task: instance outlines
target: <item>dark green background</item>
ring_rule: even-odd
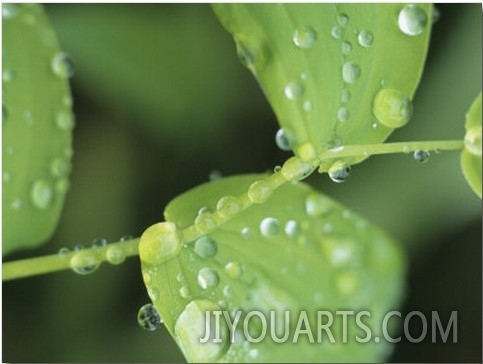
[[[45,6],[65,51],[72,54],[76,62],[76,73],[72,80],[76,119],[72,183],[57,233],[42,249],[12,254],[7,260],[50,253],[101,237],[114,241],[127,234],[138,237],[145,228],[162,219],[163,209],[169,200],[186,190],[208,180],[211,171],[219,169],[224,175],[265,171],[284,161],[289,155],[278,150],[273,142],[278,123],[255,80],[236,58],[234,43],[218,22],[208,5],[104,5],[90,4],[70,5],[53,4]],[[351,178],[342,185],[333,184],[324,174],[310,177],[310,183],[383,227],[401,241],[411,254],[407,296],[403,311],[439,312],[442,317],[454,310],[458,310],[458,344],[432,344],[429,337],[418,345],[403,341],[395,347],[392,361],[445,362],[481,362],[482,338],[481,327],[481,202],[466,184],[459,167],[459,152],[433,155],[428,163],[421,166],[405,155],[376,156],[354,167]],[[142,282],[138,259],[132,258],[119,267],[104,265],[92,276],[80,276],[67,272],[3,283],[3,362],[151,362],[182,361],[183,357],[164,328],[152,334],[139,329],[136,319],[137,309],[149,300]],[[408,126],[394,133],[390,140],[458,139],[464,136],[464,114],[481,87],[482,20],[480,4],[465,5],[440,5],[441,19],[435,24],[425,72],[414,102],[415,117]]]

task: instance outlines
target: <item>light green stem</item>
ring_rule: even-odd
[[[2,280],[4,281],[38,275],[64,270],[72,269],[75,262],[82,261],[82,258],[88,257],[98,265],[105,261],[109,261],[110,254],[113,252],[122,253],[117,255],[118,259],[115,263],[111,258],[111,263],[115,264],[120,261],[119,256],[125,258],[138,255],[138,248],[139,238],[109,244],[103,247],[95,247],[78,251],[67,252],[65,255],[61,253],[39,257],[29,258],[11,262],[2,263]]]

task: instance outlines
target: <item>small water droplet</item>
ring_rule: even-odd
[[[66,178],[62,178],[55,183],[55,187],[56,191],[60,194],[65,194],[68,190],[69,189],[70,183]]]
[[[67,176],[70,172],[71,165],[70,164],[66,159],[60,157],[56,157],[51,163],[50,168],[51,175],[56,178],[61,178]]]
[[[188,297],[189,299],[190,293],[189,289],[185,286],[181,286],[183,287],[180,287],[179,292],[181,297],[187,299]]]
[[[249,239],[253,236],[253,234],[250,228],[248,227],[244,227],[243,229],[242,227],[241,234],[244,238],[248,240]]]
[[[175,224],[170,222],[163,222],[152,225],[144,231],[140,239],[139,246],[139,253],[141,261],[148,264],[156,265],[173,258],[178,254],[181,249],[182,244]]]
[[[349,55],[352,50],[352,44],[350,42],[346,41],[344,41],[341,45],[341,52],[345,55]]]
[[[341,13],[337,15],[337,23],[341,26],[345,26],[349,23],[349,19],[348,15],[344,13]]]
[[[5,82],[9,82],[15,79],[16,77],[16,73],[14,70],[10,69],[4,69],[2,72],[2,81]]]
[[[350,91],[347,89],[342,89],[341,94],[341,101],[342,103],[346,103],[350,101],[351,95]]]
[[[17,16],[21,9],[20,6],[22,5],[15,3],[3,3],[2,6],[2,18],[5,19],[11,19]]]
[[[163,322],[159,314],[153,304],[149,303],[142,306],[138,311],[137,320],[140,327],[148,331],[154,331],[161,326]]]
[[[280,223],[276,218],[270,217],[266,217],[268,218],[263,219],[260,224],[260,231],[263,236],[268,237],[272,237],[278,234],[280,230]]]
[[[217,273],[213,269],[206,267],[201,269],[198,273],[197,280],[200,287],[205,290],[207,289],[216,287],[219,283],[219,277]]]
[[[95,238],[97,239],[93,239],[91,243],[91,248],[102,248],[108,245],[107,240],[103,238]]]
[[[51,67],[54,74],[62,79],[66,79],[72,77],[74,73],[74,62],[72,57],[68,54],[63,52],[58,52],[53,58],[51,62]]]
[[[464,144],[466,149],[472,154],[478,156],[482,156],[482,126],[478,125],[470,128],[466,133],[464,139]]]
[[[123,242],[128,241],[133,239],[133,236],[131,235],[126,235],[122,236],[119,240],[121,242]]]
[[[107,249],[106,254],[106,258],[108,262],[114,265],[116,265],[120,264],[124,262],[126,258],[125,254],[122,248],[118,246],[114,245],[112,245]]]
[[[274,168],[274,173],[278,173],[281,172],[282,168],[282,166],[278,165],[277,164]]]
[[[309,26],[302,26],[297,28],[294,32],[293,37],[293,41],[296,46],[300,48],[307,49],[312,47],[316,41],[317,35],[314,29]]]
[[[38,179],[33,185],[31,191],[31,199],[35,207],[39,209],[44,210],[50,207],[53,201],[54,197],[54,191],[51,184],[47,181],[43,179]]]
[[[412,103],[408,96],[398,90],[386,88],[379,91],[376,95],[373,102],[373,112],[379,122],[385,126],[392,128],[398,128],[407,124],[412,116]]]
[[[349,119],[350,115],[348,108],[342,107],[340,108],[339,108],[337,113],[337,117],[340,122],[345,122]]]
[[[87,250],[83,251],[80,251],[73,255],[70,261],[70,266],[72,270],[76,273],[81,275],[85,275],[90,274],[97,270],[100,265],[100,260],[91,252]]]
[[[64,258],[71,252],[70,249],[66,248],[67,247],[63,247],[59,249],[58,254],[61,258]]]
[[[206,206],[204,206],[200,208],[197,213],[197,216],[201,215],[203,213],[207,212],[211,212],[209,208]]]
[[[209,177],[209,181],[216,181],[222,179],[223,175],[221,171],[217,170],[214,170],[210,172]]]
[[[358,43],[363,47],[370,47],[372,46],[374,41],[374,37],[372,33],[368,31],[364,30],[358,33]]]
[[[312,102],[309,100],[305,100],[303,104],[303,107],[304,111],[308,113],[309,112],[312,110]]]
[[[227,285],[225,286],[224,286],[223,290],[223,294],[226,298],[230,298],[232,297],[234,292],[233,293],[233,288],[231,286]]]
[[[343,28],[340,26],[334,26],[331,30],[331,34],[333,38],[338,40],[342,38],[343,34]]]
[[[195,253],[200,257],[200,258],[205,259],[211,258],[215,256],[217,252],[217,245],[215,241],[211,238],[210,237],[205,235],[200,237],[195,241],[194,248]]]
[[[21,209],[22,205],[23,205],[22,201],[18,198],[14,199],[11,203],[11,205],[10,205],[13,210],[17,210]]]
[[[55,121],[56,124],[59,129],[68,131],[72,129],[73,128],[75,124],[73,115],[70,112],[66,111],[62,111],[57,114]]]
[[[291,149],[290,142],[290,138],[289,134],[285,129],[281,128],[276,132],[275,139],[276,144],[278,148],[284,151],[290,151]]]
[[[10,182],[12,177],[10,172],[6,171],[4,171],[2,175],[2,179],[4,183],[6,183]]]
[[[299,224],[294,220],[289,220],[285,225],[284,231],[288,238],[295,238],[301,231]]]
[[[273,191],[273,190],[268,183],[262,180],[259,180],[254,182],[250,185],[247,193],[250,200],[254,203],[262,203],[266,201],[271,195]]]
[[[235,261],[236,262],[228,262],[225,266],[225,271],[228,275],[231,278],[236,279],[240,277],[242,273],[242,268],[240,263]]]
[[[220,199],[217,203],[216,209],[221,216],[226,217],[232,216],[236,214],[241,211],[241,203],[239,199],[233,196],[225,196],[221,198]]]
[[[251,51],[249,47],[243,42],[237,39],[236,40],[236,44],[237,54],[240,61],[245,67],[250,68],[254,68],[255,63],[256,59],[255,57],[255,53]]]
[[[314,194],[309,195],[306,199],[305,204],[305,211],[309,216],[316,217],[326,214],[332,210],[332,204],[329,198],[319,194]]]
[[[351,170],[350,166],[340,165],[339,163],[335,163],[329,170],[328,173],[331,180],[337,183],[341,183],[343,182],[349,177]]]
[[[427,16],[423,9],[417,5],[413,4],[410,4],[403,7],[400,12],[398,16],[398,25],[400,30],[405,34],[411,36],[415,36],[421,34],[425,29],[428,22]]]
[[[416,150],[413,155],[414,160],[415,160],[420,163],[425,163],[429,160],[430,154],[427,150]]]
[[[300,98],[304,93],[304,89],[301,83],[297,82],[289,82],[284,89],[284,91],[285,95],[288,99],[293,100]]]
[[[216,224],[212,214],[207,212],[203,212],[202,214],[198,215],[195,219],[195,225],[199,231],[203,234],[206,234],[210,232],[216,228]]]
[[[358,78],[359,78],[361,73],[361,69],[359,65],[351,61],[344,63],[342,69],[342,77],[344,82],[347,83],[352,83],[356,82]]]

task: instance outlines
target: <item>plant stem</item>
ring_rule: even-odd
[[[39,257],[29,258],[11,262],[2,263],[2,280],[5,281],[64,270],[75,268],[75,263],[85,261],[90,264],[94,263],[96,268],[104,261],[108,261],[112,264],[120,264],[125,258],[138,255],[138,248],[139,238],[112,243],[102,247],[96,247],[75,251],[68,252],[64,254],[61,253]]]

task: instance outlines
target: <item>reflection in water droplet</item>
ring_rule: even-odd
[[[92,248],[101,248],[107,246],[107,240],[103,238],[97,238],[92,240],[91,245]]]
[[[63,52],[58,52],[53,58],[51,62],[51,67],[54,74],[62,79],[66,79],[72,77],[74,73],[74,62],[72,57],[68,54]]]
[[[241,231],[241,235],[246,239],[252,238],[253,234],[250,228],[248,227],[243,227]]]
[[[53,201],[54,197],[54,191],[50,183],[43,179],[38,179],[33,185],[31,191],[31,198],[33,205],[39,209],[44,210],[50,207]]]
[[[306,49],[311,48],[314,44],[316,40],[317,36],[316,33],[313,28],[312,28],[308,26],[301,26],[294,31],[293,37],[293,41],[294,43],[297,47]]]
[[[343,182],[349,177],[351,170],[350,166],[344,166],[340,167],[338,164],[335,166],[330,168],[328,172],[329,176],[331,180],[337,183],[341,183]]]
[[[423,9],[417,5],[411,4],[403,7],[399,14],[398,19],[398,25],[400,30],[405,34],[411,36],[415,36],[421,34],[425,29],[428,22],[427,16]]]
[[[471,128],[466,132],[464,139],[464,144],[466,149],[472,154],[478,156],[482,156],[482,126],[478,125]]]
[[[277,131],[277,132],[275,136],[276,146],[277,144],[278,148],[284,151],[290,151],[291,149],[290,142],[290,138],[287,131],[282,128]]]
[[[76,273],[81,275],[85,275],[90,274],[97,270],[101,263],[97,257],[91,252],[86,250],[84,251],[80,251],[73,255],[70,261],[70,266],[72,270]]]
[[[218,202],[216,208],[218,212],[221,216],[226,217],[232,216],[236,214],[241,211],[241,204],[238,198],[237,198],[233,196],[223,196]]]
[[[280,230],[280,224],[278,220],[272,217],[268,217],[264,219],[263,219],[260,224],[260,231],[263,236],[268,237],[272,237],[278,234]]]
[[[394,89],[384,88],[377,93],[373,102],[373,112],[377,119],[385,126],[392,128],[398,128],[407,124],[412,116],[412,109],[413,111],[411,100],[405,94],[398,90]]]
[[[113,245],[107,249],[106,254],[106,258],[108,262],[114,265],[117,265],[123,263],[126,258],[124,252],[121,247]]]
[[[200,237],[195,241],[194,248],[195,253],[200,257],[200,258],[205,259],[211,258],[215,256],[217,252],[217,245],[215,241],[210,237],[205,235]]]
[[[424,150],[416,150],[413,155],[414,160],[415,160],[420,163],[425,163],[429,160],[430,154],[428,151]]]
[[[256,60],[255,55],[245,43],[237,39],[236,40],[236,44],[237,54],[240,61],[244,66],[248,68],[252,68],[255,66],[255,62]]]
[[[189,289],[185,286],[182,286],[179,290],[179,292],[181,297],[186,299],[189,298],[190,294],[190,293]]]
[[[200,287],[205,290],[211,288],[215,287],[218,285],[219,281],[219,277],[217,273],[213,269],[206,267],[201,269],[198,273],[197,280]]]
[[[363,47],[370,47],[372,46],[374,41],[374,37],[372,33],[368,31],[364,30],[358,34],[358,43]]]
[[[300,98],[304,93],[304,89],[302,85],[298,82],[289,82],[291,83],[287,84],[284,90],[285,95],[288,99],[293,100]]]
[[[70,249],[66,248],[67,247],[63,247],[59,249],[58,254],[61,258],[65,258],[70,252]]]
[[[159,314],[153,304],[149,303],[142,306],[138,311],[137,320],[140,327],[148,331],[154,331],[161,326],[162,322],[163,322]]]
[[[251,201],[255,203],[261,203],[266,201],[271,195],[273,191],[273,190],[269,185],[268,183],[262,180],[258,180],[260,181],[256,181],[251,184],[248,190],[248,196]]]
[[[361,73],[361,69],[359,65],[353,62],[349,61],[349,62],[344,63],[342,69],[342,77],[344,82],[347,83],[352,83],[356,82],[358,78],[359,78]]]

